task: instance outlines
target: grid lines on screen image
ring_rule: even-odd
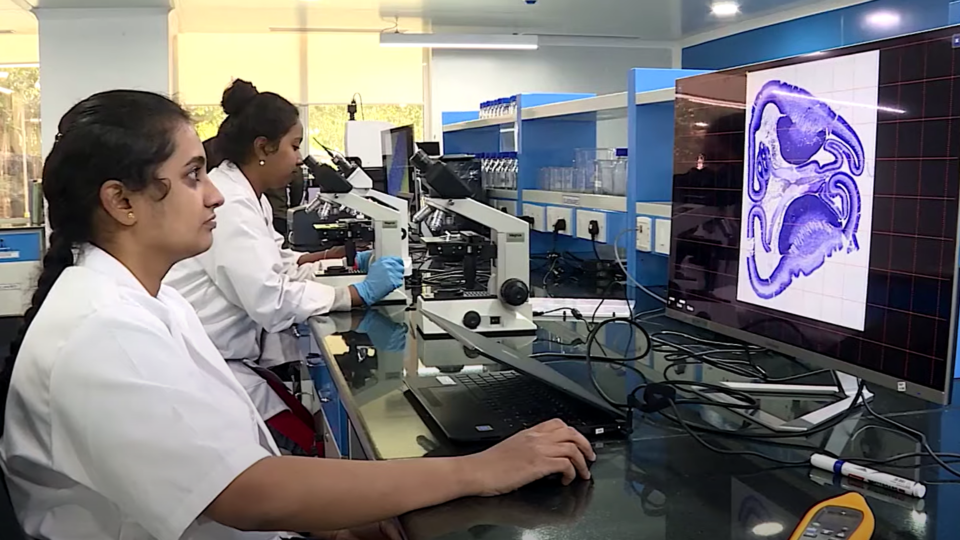
[[[960,84],[957,60],[949,35],[922,40],[899,39],[880,49],[876,120],[876,147],[865,316],[862,332],[800,316],[736,301],[742,206],[746,101],[747,69],[733,70],[679,81],[677,100],[673,227],[670,296],[689,299],[697,307],[687,310],[715,323],[750,332],[929,387],[937,387],[952,351],[949,343],[956,269],[958,192],[960,188]],[[826,297],[843,296],[844,285],[822,283]],[[702,233],[706,228],[736,231],[704,238]],[[766,69],[805,61],[794,59],[751,69]]]

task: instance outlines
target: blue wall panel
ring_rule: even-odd
[[[521,94],[521,107],[526,108],[555,103],[570,101],[592,97],[597,94],[583,93],[531,93],[529,94]]]
[[[637,147],[643,149],[642,153],[636,157],[638,170],[637,181],[636,202],[670,202],[672,197],[673,159],[674,120],[674,102],[667,102],[638,106],[636,116]]]
[[[761,28],[693,46],[683,49],[682,64],[685,68],[718,69],[739,66],[891,37],[951,25],[951,9],[949,0],[876,0],[871,2]],[[869,14],[884,11],[899,15],[900,23],[888,28],[871,27],[866,21]]]
[[[446,125],[480,119],[479,118],[479,111],[450,111],[450,112],[441,112],[441,121],[442,125]]]
[[[538,189],[539,170],[545,167],[573,167],[576,148],[596,148],[597,130],[596,113],[566,117],[550,118],[522,121],[522,129],[520,133],[520,165],[518,184],[522,189]]]

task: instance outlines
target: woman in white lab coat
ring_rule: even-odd
[[[221,126],[215,142],[216,149],[223,162],[208,175],[224,196],[225,204],[217,210],[219,227],[214,233],[213,247],[205,253],[181,263],[172,269],[165,282],[177,289],[196,309],[207,332],[225,358],[232,360],[257,360],[261,331],[278,332],[315,315],[375,302],[402,284],[402,263],[394,257],[370,265],[368,282],[338,289],[307,279],[314,274],[319,255],[301,253],[281,248],[283,238],[272,228],[272,212],[263,190],[285,186],[301,163],[300,148],[304,134],[297,108],[281,96],[269,92],[261,93],[249,82],[237,79],[224,93],[222,104],[227,117]]]
[[[297,108],[281,96],[269,92],[261,93],[249,82],[237,79],[224,93],[222,104],[227,117],[221,126],[214,145],[221,164],[208,174],[225,199],[224,205],[217,210],[218,224],[212,248],[203,254],[180,263],[173,268],[166,279],[167,284],[177,289],[195,308],[206,331],[250,395],[264,418],[269,419],[288,408],[266,382],[243,362],[257,362],[260,357],[262,332],[279,332],[312,316],[376,302],[403,283],[403,262],[398,258],[386,258],[369,265],[367,281],[349,287],[335,288],[311,280],[322,254],[305,254],[282,248],[283,239],[272,227],[272,211],[263,191],[287,185],[301,162],[300,149],[303,133]],[[368,254],[362,260],[366,267]]]
[[[4,423],[0,448],[0,460],[19,520],[31,537],[44,540],[275,540],[283,533],[242,531],[328,531],[354,527],[461,496],[499,494],[559,471],[569,480],[589,475],[585,460],[595,458],[586,440],[557,420],[526,432],[488,451],[465,458],[368,462],[282,457],[246,393],[233,376],[187,302],[161,280],[172,265],[209,249],[213,240],[214,210],[224,200],[205,174],[203,149],[185,111],[164,97],[136,90],[99,93],[77,104],[60,121],[58,139],[44,165],[43,190],[49,205],[51,240],[20,338],[13,344],[0,381]]]

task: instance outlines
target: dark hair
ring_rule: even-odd
[[[160,95],[141,91],[117,90],[95,94],[72,107],[61,119],[55,143],[44,164],[42,176],[43,194],[48,203],[48,215],[51,233],[49,245],[42,261],[42,269],[20,332],[12,343],[0,377],[0,431],[15,360],[27,330],[56,281],[65,269],[74,264],[74,248],[100,239],[94,225],[95,214],[100,206],[100,187],[108,180],[119,180],[129,190],[140,191],[154,185],[166,187],[157,177],[157,169],[174,154],[175,146],[173,132],[184,122],[190,123],[190,117],[179,105]]]
[[[280,140],[299,122],[299,113],[296,107],[280,95],[270,92],[259,92],[254,85],[245,80],[237,79],[224,91],[221,104],[227,117],[221,125],[215,141],[217,157],[239,164],[245,164],[253,155],[253,144],[257,138],[264,137],[272,144],[279,144]]]

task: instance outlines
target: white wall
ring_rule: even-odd
[[[146,90],[166,94],[170,92],[169,55],[168,8],[90,9],[54,9],[35,9],[39,24],[40,44],[39,48],[43,155],[47,155],[52,147],[60,117],[74,104],[95,92],[121,88]]]
[[[527,92],[579,92],[600,94],[626,91],[628,69],[636,67],[659,67],[668,68],[672,66],[672,50],[667,48],[542,47],[535,51],[502,51],[434,50],[432,54],[430,96],[432,109],[431,120],[434,136],[439,139],[441,134],[441,112],[447,111],[477,110],[481,101]]]

